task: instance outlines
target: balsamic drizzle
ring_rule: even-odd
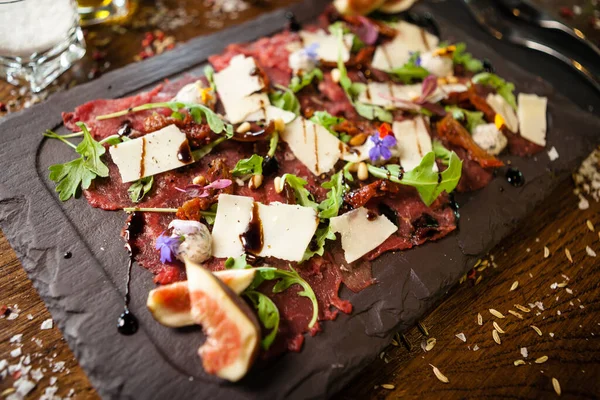
[[[72,253],[69,251],[68,251],[64,253],[63,258],[66,259],[70,259],[72,257]]]
[[[285,13],[285,18],[288,20],[287,25],[290,31],[295,32],[300,31],[302,27],[300,23],[297,20],[293,12],[289,11]]]
[[[520,170],[514,167],[510,167],[506,172],[505,177],[508,182],[513,186],[516,187],[520,187],[524,185],[525,181],[525,179],[523,175]]]
[[[180,162],[187,164],[193,162],[193,158],[191,150],[189,144],[187,140],[185,140],[180,146],[178,150],[177,157]]]
[[[117,329],[120,334],[127,335],[131,335],[137,332],[139,326],[137,318],[129,311],[130,295],[130,287],[132,267],[135,253],[134,255],[132,244],[133,239],[141,232],[143,221],[142,215],[134,212],[129,218],[124,233],[125,242],[125,247],[128,253],[129,258],[127,271],[126,284],[126,289],[124,299],[124,308],[123,312],[119,317],[117,321]]]
[[[264,244],[264,238],[263,233],[262,222],[259,215],[258,204],[254,202],[252,213],[252,217],[245,232],[240,235],[240,239],[244,248],[246,252],[253,254],[257,254],[261,252]]]

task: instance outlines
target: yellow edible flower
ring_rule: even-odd
[[[500,114],[497,113],[495,116],[494,121],[494,123],[497,129],[500,130],[505,124],[505,122],[503,118]]]

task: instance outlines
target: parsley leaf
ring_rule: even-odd
[[[247,264],[247,263],[245,254],[242,254],[242,255],[236,258],[230,257],[227,259],[224,265],[226,269],[243,269],[251,267]]]
[[[154,178],[153,176],[147,176],[136,181],[128,188],[128,192],[131,199],[134,203],[138,203],[151,189],[153,184]]]
[[[487,123],[484,118],[483,112],[475,111],[471,111],[454,106],[446,106],[445,111],[452,113],[453,118],[457,120],[466,120],[466,127],[468,131],[472,133],[476,126],[481,125]]]
[[[323,80],[323,73],[320,69],[316,68],[311,71],[303,73],[301,77],[295,75],[291,80],[289,85],[289,89],[296,93],[305,87],[310,85],[315,78],[319,81]]]
[[[243,294],[248,298],[256,310],[258,318],[266,329],[271,331],[261,339],[261,345],[264,350],[268,350],[274,341],[279,329],[280,318],[280,314],[278,309],[274,302],[267,296],[261,292],[250,290],[246,290]]]
[[[473,72],[480,72],[483,68],[483,64],[479,59],[473,58],[471,54],[466,51],[466,44],[462,42],[455,44],[456,48],[453,54],[453,63],[456,65],[463,65],[468,71]]]
[[[59,200],[65,201],[72,197],[75,197],[79,188],[86,189],[91,185],[92,180],[98,176],[103,177],[107,177],[109,173],[108,167],[102,162],[101,157],[105,152],[105,148],[98,142],[93,139],[88,129],[84,123],[80,122],[76,124],[80,127],[83,134],[83,140],[76,146],[75,151],[82,157],[63,164],[56,164],[49,167],[49,178],[56,183],[56,192],[59,193]]]
[[[441,161],[444,165],[448,165],[449,163],[452,152],[444,147],[442,143],[438,140],[434,138],[432,145],[432,149],[434,153],[436,158],[441,160]]]
[[[263,157],[256,154],[254,154],[249,158],[239,160],[234,168],[231,172],[233,175],[238,177],[253,174],[258,175],[262,174]]]
[[[294,190],[295,196],[297,201],[299,205],[307,207],[311,207],[317,210],[318,206],[317,203],[312,200],[313,196],[305,187],[307,183],[307,181],[295,175],[287,173],[289,174],[285,174],[281,177],[282,181],[282,185],[286,183]]]
[[[282,91],[276,91],[269,94],[269,99],[272,105],[281,109],[292,112],[298,116],[300,113],[300,105],[299,101],[292,90],[279,85],[276,87]]]
[[[472,82],[480,84],[488,85],[496,89],[497,93],[504,98],[511,107],[516,110],[517,109],[517,105],[515,96],[513,92],[515,88],[514,84],[506,81],[495,74],[487,72],[482,72],[472,77]]]
[[[401,173],[401,167],[396,164],[389,164],[384,167],[378,167],[368,164],[369,173],[378,178],[383,179],[387,179],[393,182],[414,187],[416,188],[422,200],[427,206],[431,205],[440,194],[445,191],[449,193],[453,191],[457,185],[461,176],[462,162],[454,151],[450,155],[448,168],[440,173],[433,170],[435,159],[435,155],[433,151],[425,155],[418,166],[407,172]]]

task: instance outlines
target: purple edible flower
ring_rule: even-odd
[[[174,255],[177,254],[179,246],[182,241],[182,238],[178,236],[176,237],[169,236],[165,236],[163,232],[156,240],[155,246],[156,250],[160,250],[160,259],[162,263],[171,262]]]
[[[397,143],[395,136],[390,134],[385,136],[386,137],[381,138],[378,132],[377,132],[370,136],[370,140],[375,144],[369,151],[369,156],[372,162],[376,162],[381,158],[384,160],[389,160],[392,155],[390,148],[394,147]]]
[[[318,42],[314,42],[304,48],[304,51],[307,57],[313,61],[317,61],[318,59],[318,54],[317,52],[319,47],[319,43]]]
[[[427,101],[427,99],[433,95],[437,88],[437,77],[434,75],[429,75],[423,80],[422,87],[422,92],[420,97],[414,102],[418,104],[422,104]]]
[[[417,66],[421,66],[421,58],[419,53],[417,53],[417,57],[415,58],[414,63]],[[416,52],[409,52],[409,55],[412,57],[415,53]]]
[[[205,186],[194,184],[186,186],[184,189],[177,187],[174,188],[181,192],[188,193],[192,197],[209,197],[209,189],[223,189],[229,187],[233,182],[229,179],[218,179]]]

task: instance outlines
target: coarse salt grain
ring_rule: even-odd
[[[559,158],[559,154],[555,147],[553,146],[547,153],[550,160],[550,161],[554,161]]]
[[[466,340],[467,340],[465,335],[461,331],[461,333],[455,335],[458,339],[464,342],[466,342]]]
[[[596,257],[596,253],[593,249],[588,246],[586,246],[586,252],[588,255],[588,256],[592,257]]]
[[[528,356],[528,351],[526,347],[522,347],[521,349],[520,347],[520,352],[523,357],[523,358],[527,358]]]
[[[479,346],[476,344],[474,345],[472,350],[474,351],[478,351],[479,350]]]
[[[17,349],[13,349],[10,353],[10,356],[14,358],[18,357],[22,355],[22,351],[21,348],[15,348]]]
[[[16,334],[10,338],[10,343],[20,343],[23,336],[23,334]]]
[[[42,322],[41,327],[42,330],[47,330],[52,328],[53,327],[53,323],[52,319],[46,319],[46,320]]]

